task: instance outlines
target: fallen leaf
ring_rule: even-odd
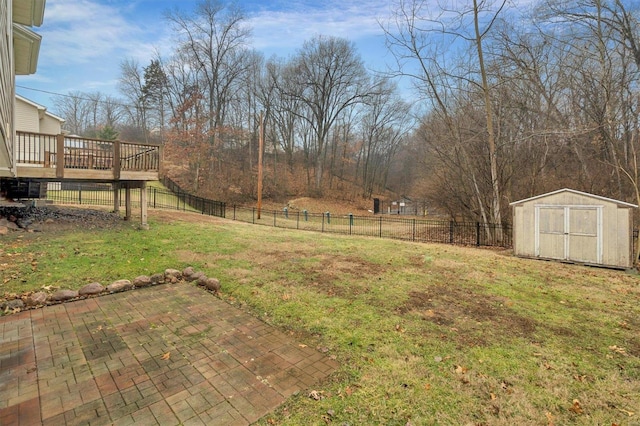
[[[170,352],[168,352],[164,354],[163,355],[161,358],[162,360],[166,360],[170,359]]]
[[[627,356],[626,349],[622,347],[618,347],[617,345],[613,345],[608,347],[612,351],[622,355]]]
[[[497,397],[494,393],[490,393],[490,399],[492,400],[496,400],[497,398]]]
[[[621,409],[619,409],[617,410],[625,414],[626,414],[630,417],[634,416],[635,413],[627,410]]]
[[[548,426],[554,426],[553,417],[551,413],[550,412],[546,412],[545,414],[548,421]]]
[[[347,386],[345,389],[345,392],[347,396],[351,396],[353,392],[354,391],[350,388],[352,387]]]
[[[301,348],[305,348],[308,346],[305,344],[299,344],[298,346]]]
[[[308,397],[317,401],[322,399],[325,397],[321,394],[323,394],[323,391],[319,391],[313,390],[308,394]]]
[[[583,410],[579,401],[580,400],[574,399],[572,405],[569,409],[571,411],[577,414],[582,414],[583,412]]]
[[[455,372],[457,374],[463,374],[467,372],[468,370],[467,368],[459,365],[457,367],[456,365]]]
[[[429,390],[431,389],[431,385],[428,383],[427,382],[424,386],[424,389],[428,391]]]

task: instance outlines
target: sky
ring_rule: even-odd
[[[198,0],[46,0],[43,25],[31,29],[43,36],[36,75],[16,76],[16,93],[38,103],[55,113],[54,102],[55,94],[67,94],[71,92],[100,93],[118,97],[117,84],[120,75],[120,64],[125,60],[134,59],[144,68],[157,53],[167,57],[173,44],[172,32],[165,18],[167,11],[192,12]],[[390,17],[392,1],[388,0],[237,0],[245,12],[248,26],[252,28],[251,46],[268,58],[275,55],[286,59],[302,47],[304,41],[318,35],[342,37],[354,43],[366,67],[381,72],[396,61],[385,47],[385,38],[379,22]]]

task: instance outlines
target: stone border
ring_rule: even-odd
[[[190,266],[181,271],[176,269],[167,269],[162,273],[158,273],[150,276],[142,275],[137,277],[132,281],[125,279],[116,280],[105,287],[97,282],[90,283],[77,290],[61,289],[51,293],[41,291],[24,293],[11,299],[0,300],[0,315],[14,314],[24,310],[40,308],[45,306],[94,297],[162,284],[176,284],[182,282],[193,282],[218,296],[221,287],[219,279],[208,277],[201,271],[197,271]]]

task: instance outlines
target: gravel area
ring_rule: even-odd
[[[110,228],[114,228],[122,223],[122,219],[118,213],[83,208],[79,208],[55,206],[48,206],[44,207],[0,207],[0,226],[4,226],[14,231],[24,230],[36,232],[52,229],[66,229],[76,227],[81,227],[85,229]]]

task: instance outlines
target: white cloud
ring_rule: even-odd
[[[253,28],[254,40],[253,46],[258,50],[276,51],[280,49],[289,50],[300,48],[304,42],[317,35],[328,35],[345,38],[353,41],[383,34],[377,21],[387,17],[389,13],[389,0],[361,1],[343,0],[323,2],[322,7],[315,7],[295,2],[279,5],[277,9],[263,9],[250,16],[249,25]]]
[[[107,60],[112,57],[117,62],[121,62],[119,58],[132,56],[139,51],[145,36],[135,23],[127,20],[122,14],[122,9],[108,6],[95,1],[85,0],[49,0],[46,7],[44,24],[38,31],[43,37],[43,47],[41,53],[41,60],[53,65],[74,65]]]

